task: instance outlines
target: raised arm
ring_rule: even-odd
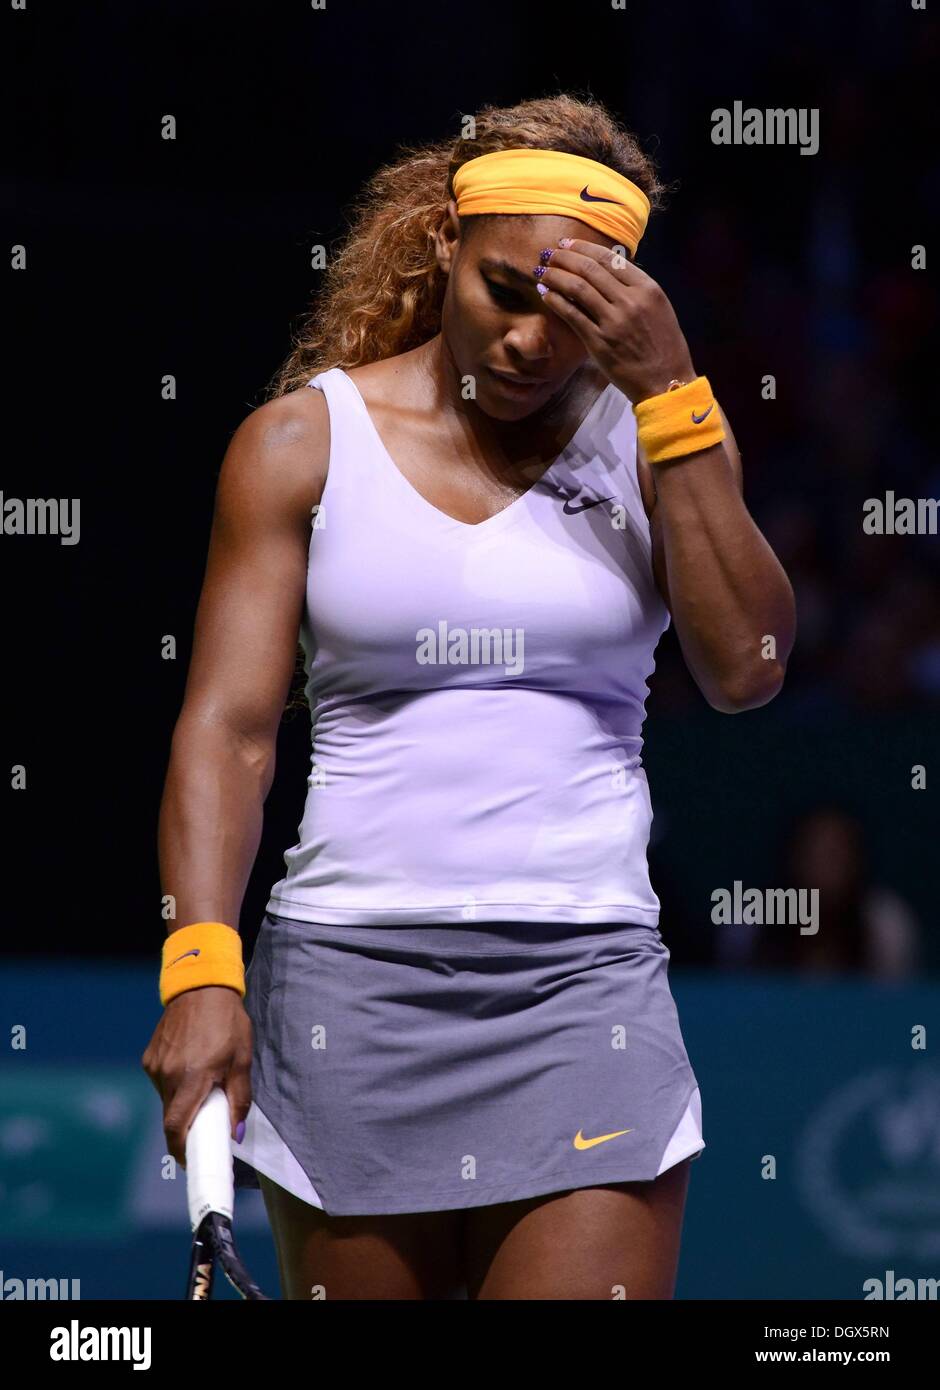
[[[638,477],[650,518],[654,570],[658,586],[672,614],[683,655],[693,678],[713,708],[730,714],[765,704],[778,693],[795,636],[795,609],[792,589],[779,561],[749,513],[743,499],[741,458],[728,421],[721,411],[726,439],[709,450],[652,467],[638,444]]]
[[[735,712],[766,704],[780,689],[795,635],[795,602],[790,582],[743,501],[739,455],[727,420],[718,406],[726,438],[701,449],[689,429],[713,415],[714,400],[699,418],[684,414],[679,443],[689,442],[692,453],[659,453],[652,476],[642,448],[638,448],[638,476],[650,520],[656,581],[673,618],[685,662],[706,699],[718,711]],[[695,384],[698,377],[676,314],[662,287],[618,248],[583,239],[562,238],[535,272],[543,304],[577,333],[594,362],[637,408],[656,398],[662,403],[673,383]]]

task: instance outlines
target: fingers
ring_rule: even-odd
[[[569,239],[566,247],[560,247],[552,255],[550,264],[554,263],[557,257],[567,254],[580,256],[593,261],[608,273],[614,275],[621,284],[640,286],[646,284],[653,285],[658,283],[632,260],[627,246],[619,245],[609,248],[592,241],[581,239]]]
[[[163,1071],[160,1063],[161,1049],[160,1037],[162,1024],[162,1019],[141,1058],[141,1065],[149,1079],[156,1089],[162,1101],[165,1097]]]
[[[166,1087],[171,1096],[164,1109],[164,1129],[169,1152],[180,1166],[185,1167],[185,1143],[188,1132],[194,1118],[213,1086],[222,1079],[201,1070],[197,1075],[181,1078],[168,1074],[165,1078]]]
[[[571,328],[579,337],[588,351],[593,352],[598,347],[600,339],[598,323],[573,300],[568,298],[554,284],[545,284],[544,276],[540,283],[542,302]]]
[[[562,317],[579,335],[586,346],[590,346],[590,330],[609,330],[614,316],[624,310],[623,290],[626,285],[658,287],[657,283],[643,272],[624,261],[620,248],[606,248],[584,240],[570,240],[568,246],[554,249],[539,277],[539,290],[545,303]],[[624,266],[635,274],[620,273],[619,266]],[[565,306],[574,306],[578,313],[568,312]]]
[[[244,1131],[239,1129],[246,1119],[251,1103],[250,1070],[250,1058],[249,1065],[233,1066],[225,1083],[225,1090],[229,1102],[232,1136],[237,1142],[241,1142]]]
[[[144,1069],[163,1101],[163,1126],[169,1154],[184,1168],[186,1139],[193,1120],[214,1084],[226,1090],[233,1132],[245,1119],[251,1103],[250,1076],[252,1057],[252,1025],[238,994],[229,988],[207,988],[183,993],[168,1005],[141,1060]]]
[[[585,261],[586,270],[582,274],[580,266],[576,272],[556,263],[553,256],[540,279],[540,285],[563,296],[569,301],[577,305],[586,316],[599,324],[612,307],[611,301],[603,291],[603,285],[596,283],[604,274],[603,270],[592,261]],[[617,286],[608,276],[607,287],[616,290]]]

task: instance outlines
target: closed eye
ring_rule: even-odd
[[[521,293],[484,277],[491,296],[495,302],[503,307],[521,307],[525,305],[526,299]]]

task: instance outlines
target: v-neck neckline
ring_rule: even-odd
[[[610,382],[602,388],[565,446],[530,486],[505,507],[493,515],[477,523],[465,522],[447,513],[428,500],[403,473],[385,445],[359,388],[345,369],[337,367],[352,388],[368,427],[380,452],[392,473],[397,477],[401,486],[424,509],[435,514],[439,520],[468,533],[491,533],[498,524],[505,524],[519,507],[559,464],[576,444],[582,434],[592,423],[610,389]]]

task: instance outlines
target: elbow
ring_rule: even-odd
[[[715,688],[705,692],[709,705],[719,712],[732,714],[761,707],[773,700],[783,686],[786,666],[778,660],[762,661],[755,666],[731,674]]]

